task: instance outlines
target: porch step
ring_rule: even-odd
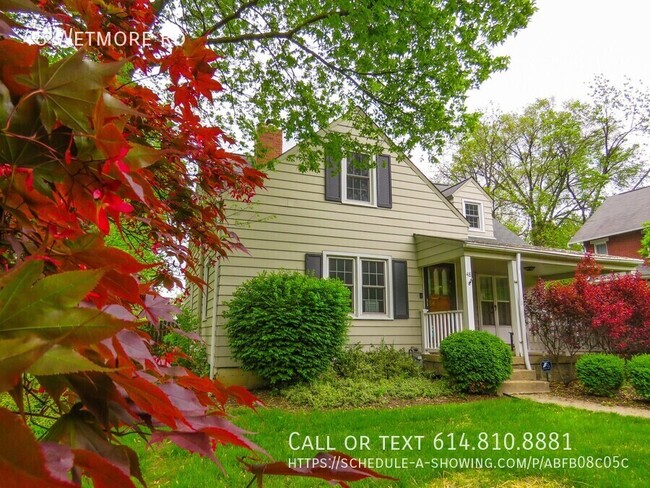
[[[537,379],[535,370],[517,369],[513,369],[512,374],[509,380],[520,381],[534,381]]]
[[[514,370],[525,369],[525,362],[523,357],[519,356],[514,356],[512,359],[513,368]]]
[[[549,383],[545,381],[531,380],[506,380],[499,390],[499,394],[526,394],[545,393],[549,393],[550,391]]]

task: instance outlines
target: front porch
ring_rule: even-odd
[[[488,242],[487,238],[479,242],[461,241],[416,235],[418,266],[422,274],[423,289],[421,295],[423,306],[421,317],[423,354],[438,352],[442,340],[451,334],[463,330],[482,330],[496,335],[512,348],[515,356],[521,357],[530,369],[529,354],[545,352],[542,344],[529,334],[525,323],[524,304],[524,291],[535,284],[538,278],[546,280],[556,280],[574,277],[576,267],[583,257],[582,253],[531,247],[511,246]],[[629,259],[599,255],[598,260],[606,272],[631,271]]]

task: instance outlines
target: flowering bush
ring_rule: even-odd
[[[598,349],[629,356],[650,350],[650,286],[637,274],[601,276],[601,271],[591,256],[587,256],[578,267],[575,279],[567,283],[563,282],[546,283],[540,280],[527,294],[525,303],[527,319],[531,333],[537,335],[550,354],[557,356],[564,354],[572,356],[581,348]]]

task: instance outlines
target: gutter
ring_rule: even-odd
[[[580,260],[584,257],[585,253],[573,251],[535,247],[505,246],[505,245],[481,243],[477,242],[464,242],[464,249],[491,250],[498,250],[506,252],[515,252],[518,254],[528,254],[534,257],[542,255],[557,257],[572,258]],[[637,266],[644,263],[644,260],[635,258],[628,258],[619,256],[605,255],[598,255],[592,254],[592,256],[597,262],[606,264],[633,265]]]
[[[216,331],[217,317],[218,293],[219,262],[218,259],[215,263],[215,268],[213,282],[213,305],[211,326],[210,347],[210,368],[209,377],[214,380],[215,372]]]

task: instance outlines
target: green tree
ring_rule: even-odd
[[[642,257],[646,258],[650,258],[650,222],[645,222],[643,232],[641,243],[641,248],[640,253]]]
[[[368,113],[377,125],[362,117],[354,118],[355,130],[371,139],[383,140],[385,134],[397,141],[405,151],[419,145],[428,148],[440,147],[446,135],[457,133],[466,124],[464,101],[466,92],[484,82],[493,72],[505,69],[507,58],[491,54],[491,48],[525,26],[535,9],[533,0],[489,0],[450,2],[446,1],[392,0],[235,0],[215,1],[172,0],[155,2],[160,11],[189,36],[206,36],[208,45],[221,55],[220,68],[224,90],[217,96],[231,108],[210,113],[221,127],[240,130],[252,136],[259,123],[269,120],[281,127],[288,138],[305,142],[300,154],[302,169],[317,169],[324,158],[318,149],[323,142],[332,148],[376,150],[373,144],[362,147],[348,136],[320,133],[320,129],[344,114],[350,115],[356,106]]]
[[[454,182],[473,176],[495,200],[495,215],[507,225],[520,231],[533,244],[565,248],[570,238],[602,202],[608,191],[626,189],[639,184],[648,176],[642,164],[640,147],[634,140],[650,132],[650,94],[628,86],[618,90],[602,78],[597,78],[594,83],[590,103],[571,101],[559,108],[552,99],[539,100],[525,108],[522,113],[496,113],[485,115],[461,141],[450,165],[441,171]]]

